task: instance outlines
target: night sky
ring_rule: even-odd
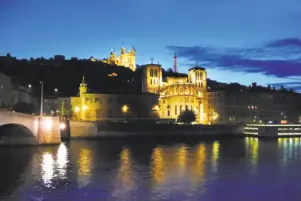
[[[184,72],[196,63],[207,68],[209,78],[223,82],[237,82],[248,85],[255,81],[263,85],[271,84],[278,87],[284,83],[286,87],[292,87],[301,92],[301,0],[186,0],[52,0],[0,0],[0,55],[4,55],[9,52],[18,58],[42,57],[49,58],[56,54],[64,54],[67,58],[74,56],[81,58],[88,58],[92,56],[99,59],[107,57],[112,47],[118,52],[122,44],[127,48],[135,46],[137,53],[137,64],[149,63],[151,56],[165,68],[170,68],[173,64],[173,53],[177,52],[179,72]]]

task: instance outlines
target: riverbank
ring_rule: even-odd
[[[108,137],[112,137],[149,136],[155,137],[156,136],[165,136],[169,137],[180,136],[240,136],[243,132],[243,128],[239,126],[221,125],[189,125],[167,124],[129,123],[115,123],[113,124],[107,123],[87,122],[79,121],[70,121],[70,139],[79,138],[87,138]]]

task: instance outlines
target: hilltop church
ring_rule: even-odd
[[[123,47],[121,47],[121,51],[119,56],[117,56],[113,49],[112,49],[110,53],[109,58],[101,60],[97,60],[92,57],[89,59],[94,62],[101,61],[105,63],[118,66],[122,66],[130,69],[133,71],[137,70],[136,69],[136,51],[134,47],[133,47],[127,52],[125,48]]]

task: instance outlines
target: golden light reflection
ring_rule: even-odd
[[[219,157],[220,153],[219,154],[220,149],[220,145],[218,141],[214,141],[213,143],[212,152],[212,157],[211,159],[212,163],[213,171],[216,171],[217,169]]]
[[[66,145],[63,143],[61,144],[60,144],[57,154],[57,162],[56,160],[58,167],[58,173],[60,178],[66,178],[67,174],[68,155],[68,153]]]
[[[42,166],[41,164],[42,169],[41,174],[42,172],[42,179],[46,187],[51,187],[52,181],[52,180],[54,177],[54,160],[52,154],[48,152],[45,152],[42,156]]]
[[[200,144],[197,150],[197,154],[196,167],[195,165],[197,176],[199,176],[203,177],[204,175],[205,164],[206,158],[206,148],[204,144]]]
[[[258,138],[252,137],[247,137],[245,138],[245,142],[247,149],[247,153],[250,153],[251,155],[251,161],[253,165],[257,165],[258,161],[258,157],[259,145]]]
[[[115,192],[114,191],[114,196],[118,196],[119,197],[125,195],[124,193],[130,192],[134,187],[133,173],[132,166],[132,162],[131,153],[129,149],[127,148],[125,148],[121,151],[120,156],[120,166],[118,171],[117,180],[117,188]]]
[[[177,156],[179,167],[181,174],[184,174],[185,172],[186,165],[187,161],[187,157],[188,153],[187,147],[184,143],[184,145],[182,145],[178,148],[177,152],[176,156],[177,154]]]
[[[85,186],[90,183],[92,172],[92,154],[91,150],[87,149],[88,148],[84,148],[80,150],[80,156],[78,161],[79,169],[78,168],[79,183],[81,187],[84,186]]]
[[[152,177],[154,180],[156,184],[162,184],[164,181],[165,172],[163,151],[162,148],[158,147],[154,149],[152,153],[152,170],[151,168]]]

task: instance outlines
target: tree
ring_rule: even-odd
[[[185,124],[190,124],[195,121],[196,121],[196,116],[194,112],[190,110],[186,110],[182,112],[178,117],[178,122],[181,122]]]

